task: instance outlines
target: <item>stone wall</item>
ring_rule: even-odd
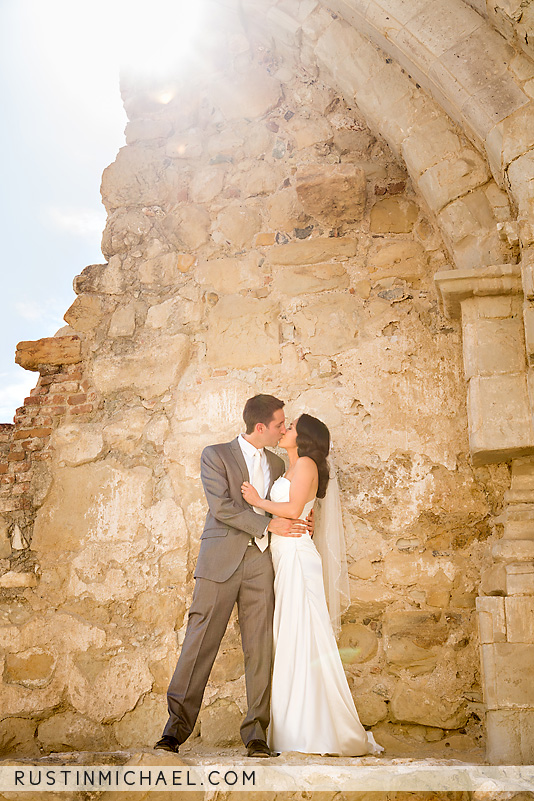
[[[110,749],[152,744],[166,718],[165,692],[182,639],[205,506],[199,475],[199,454],[206,444],[231,438],[240,430],[243,401],[260,390],[284,397],[289,418],[304,410],[323,418],[332,431],[345,513],[352,599],[339,640],[350,684],[362,720],[387,748],[475,748],[483,735],[475,604],[482,568],[489,565],[488,540],[501,532],[498,516],[510,477],[507,465],[470,465],[460,323],[441,314],[433,281],[434,272],[448,270],[455,241],[444,242],[436,220],[445,202],[433,206],[412,184],[405,165],[342,92],[311,68],[288,66],[282,52],[255,45],[236,17],[215,27],[193,75],[148,84],[133,76],[123,81],[127,144],[103,175],[102,194],[109,215],[102,242],[106,264],[89,266],[74,280],[78,297],[64,317],[69,325],[57,341],[76,336],[82,344],[79,363],[67,366],[62,355],[27,358],[43,375],[13,428],[2,484],[17,487],[19,464],[30,465],[32,481],[21,481],[21,507],[4,506],[1,648],[3,662],[0,735],[4,750]],[[243,669],[237,621],[233,618],[208,686],[196,733],[205,744],[235,744],[245,703]],[[462,191],[487,191],[507,220],[509,208],[483,165],[475,184]],[[493,230],[487,252],[515,260]],[[463,138],[448,119],[442,136]],[[448,181],[438,169],[435,187]]]

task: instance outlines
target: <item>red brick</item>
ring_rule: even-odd
[[[36,405],[40,405],[41,403],[41,397],[35,396],[31,396],[24,399],[24,405],[27,406]]]
[[[80,394],[73,395],[67,399],[67,404],[74,406],[82,404],[87,401],[87,395],[84,393],[78,393]]]
[[[33,440],[26,441],[22,443],[23,450],[27,452],[31,452],[43,449],[47,443],[41,439],[35,439]]]
[[[6,463],[4,464],[0,464],[0,475],[7,473],[8,469],[8,464]]]
[[[74,380],[81,380],[83,377],[83,370],[79,367],[73,367],[71,370],[66,371],[62,374],[68,376],[69,379]]]
[[[25,459],[25,453],[21,451],[13,451],[15,452],[10,452],[7,456],[7,460],[10,461],[21,461]]]
[[[83,391],[87,391],[91,388],[91,384],[88,379],[83,379],[85,380],[81,381],[80,386]]]
[[[15,476],[13,475],[5,475],[0,478],[0,484],[5,485],[9,485],[14,483],[15,481]]]
[[[49,403],[55,405],[60,405],[64,403],[65,403],[66,396],[63,394],[56,394],[51,396],[47,399],[47,403]]]
[[[35,427],[37,428],[25,429],[21,429],[15,432],[13,438],[15,440],[35,438],[39,438],[48,437],[52,432],[52,428],[47,428]]]
[[[84,404],[86,405],[76,406],[71,409],[72,414],[85,414],[90,412],[93,411],[93,405],[91,404]]]
[[[65,414],[66,410],[66,406],[45,406],[47,407],[42,407],[41,411],[47,414],[49,414],[55,417]]]
[[[46,376],[42,376],[40,380],[40,381],[43,386],[47,386],[53,383],[59,379],[56,375],[48,375]]]
[[[57,392],[71,394],[79,392],[79,381],[70,381],[66,380],[57,384],[53,389]]]
[[[31,465],[29,461],[20,461],[16,462],[13,462],[11,466],[12,468],[12,472],[16,474],[26,472],[31,469]]]

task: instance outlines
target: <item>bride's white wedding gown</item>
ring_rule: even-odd
[[[268,732],[269,747],[278,752],[292,751],[350,756],[378,753],[383,750],[361,724],[347,683],[330,620],[324,592],[321,558],[310,536],[306,534],[296,538],[273,535],[271,539],[271,551],[275,574],[275,599],[271,720]],[[270,496],[273,502],[289,502],[290,481],[282,476],[273,483]],[[305,518],[314,504],[314,500],[305,505],[301,518]]]

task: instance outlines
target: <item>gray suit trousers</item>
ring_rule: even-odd
[[[272,650],[272,626],[274,606],[273,567],[269,548],[263,553],[254,545],[246,548],[245,554],[236,571],[225,582],[215,582],[205,578],[197,577],[186,632],[177,666],[167,691],[169,718],[163,733],[174,737],[181,743],[187,739],[193,730],[201,705],[206,684],[234,605],[237,601],[240,630],[245,662],[245,671],[248,712],[241,726],[241,736],[245,745],[252,739],[265,740],[270,711],[270,681]]]

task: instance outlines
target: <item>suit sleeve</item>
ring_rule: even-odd
[[[245,509],[234,500],[230,495],[226,466],[215,448],[210,446],[204,449],[201,458],[201,479],[210,511],[215,519],[227,526],[255,537],[261,537],[265,535],[269,520],[265,516],[257,514],[251,509]]]

